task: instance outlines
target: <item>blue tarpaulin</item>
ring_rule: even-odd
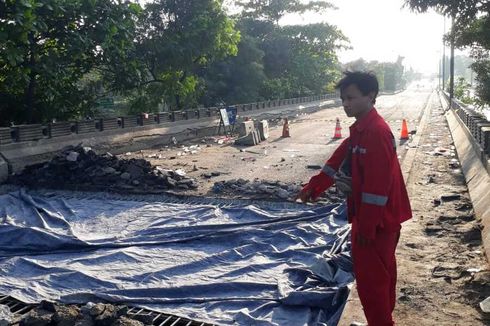
[[[126,197],[100,193],[95,194],[69,192],[27,191],[21,190],[0,196],[0,293],[28,303],[36,303],[42,300],[58,301],[64,303],[80,303],[104,301],[131,305],[221,325],[336,325],[348,294],[348,286],[353,280],[349,238],[350,228],[346,221],[345,204],[317,207],[293,204],[281,205],[270,203],[218,202],[204,199],[199,202],[173,201],[155,197]]]

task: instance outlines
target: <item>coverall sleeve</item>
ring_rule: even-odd
[[[334,177],[340,166],[346,157],[349,147],[350,139],[346,138],[337,148],[332,155],[326,162],[323,168],[322,167],[322,172],[329,176],[329,184],[326,188],[330,187],[334,181]]]
[[[327,165],[336,171],[337,171],[345,158],[346,157],[350,141],[350,138],[348,137],[339,145],[330,158],[326,161],[325,165]]]
[[[349,146],[349,140],[348,138],[343,141],[335,151],[332,156],[328,159],[321,171],[310,179],[307,185],[303,188],[301,192],[304,193],[309,191],[311,199],[315,200],[317,198],[334,183],[334,177],[336,173],[346,156]]]
[[[376,229],[382,222],[390,193],[393,176],[393,161],[396,157],[396,150],[395,141],[390,131],[378,129],[366,134],[365,143],[365,150],[362,167],[362,173],[363,177],[360,189],[361,193],[361,202],[359,211],[357,215],[359,223],[359,231],[361,235],[371,240],[375,239]]]

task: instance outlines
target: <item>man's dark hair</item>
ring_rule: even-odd
[[[354,71],[345,71],[344,74],[345,76],[337,83],[335,88],[340,90],[341,92],[354,83],[363,95],[367,95],[371,92],[374,92],[374,96],[373,103],[374,103],[379,91],[379,86],[377,78],[374,73],[370,72]]]

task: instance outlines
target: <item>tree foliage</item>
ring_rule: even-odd
[[[82,114],[93,105],[95,99],[94,94],[80,88],[79,83],[85,74],[96,68],[111,67],[112,72],[123,65],[125,70],[131,70],[127,58],[128,50],[132,49],[132,44],[135,16],[139,13],[140,7],[128,1],[82,0],[5,0],[0,2],[0,124],[6,125],[9,121],[24,122],[39,122],[55,118],[64,119]]]
[[[0,0],[0,124],[41,122],[79,118],[85,115],[94,115],[93,108],[99,98],[107,96],[122,98],[131,109],[128,113],[155,111],[162,108],[182,109],[204,104],[211,105],[320,94],[331,88],[333,83],[340,75],[340,65],[335,51],[347,47],[348,41],[337,27],[324,23],[295,26],[282,26],[277,22],[286,15],[325,10],[333,7],[328,1],[268,0],[237,1],[243,10],[237,17],[229,17],[223,7],[223,0],[154,0],[146,3],[143,8],[131,0]]]
[[[270,79],[264,90],[266,94],[270,94],[273,97],[296,97],[317,94],[325,92],[327,85],[337,79],[340,75],[340,65],[337,58],[336,51],[347,47],[347,40],[337,28],[325,23],[304,25],[296,25],[277,27],[273,33],[269,34],[263,47],[265,53],[264,64],[266,74]]]
[[[230,55],[236,55],[240,35],[234,28],[234,23],[226,14],[223,9],[221,0],[157,0],[146,5],[139,25],[138,32],[137,57],[143,60],[147,77],[137,90],[136,103],[146,103],[149,109],[156,109],[158,103],[164,101],[172,107],[181,109],[186,106],[197,104],[198,70],[216,60],[220,60]]]
[[[472,65],[473,69],[478,73],[475,78],[477,82],[476,91],[482,104],[490,104],[490,60],[478,60]]]
[[[490,3],[486,0],[406,0],[404,4],[413,10],[420,13],[427,12],[430,8],[446,16],[457,18],[460,22],[464,24],[478,16],[482,12],[488,12],[490,8]]]
[[[472,99],[469,94],[471,85],[466,81],[464,77],[460,77],[456,79],[456,80],[454,88],[454,96],[462,102],[466,104],[473,104],[474,101]]]
[[[348,46],[348,40],[336,27],[325,23],[301,25],[289,25],[283,26],[276,23],[284,15],[303,12],[321,5],[323,9],[329,7],[326,2],[312,1],[258,1],[246,2],[240,1],[243,11],[236,17],[237,26],[242,36],[237,57],[229,58],[222,62],[217,62],[212,68],[203,74],[205,88],[202,102],[208,105],[215,105],[222,102],[229,103],[304,96],[324,93],[340,75],[340,66],[335,52]]]
[[[203,87],[201,101],[205,106],[213,106],[222,103],[245,103],[254,101],[260,98],[260,89],[266,79],[263,63],[264,52],[258,46],[258,42],[255,38],[243,33],[238,48],[238,55],[229,57],[224,60],[215,62],[211,67],[202,71]]]

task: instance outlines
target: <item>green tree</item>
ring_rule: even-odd
[[[331,8],[325,1],[254,1],[250,2],[238,1],[244,11],[235,18],[242,37],[237,58],[227,58],[224,62],[218,62],[203,74],[206,87],[203,91],[203,102],[207,104],[247,102],[258,100],[303,96],[324,93],[340,75],[340,67],[336,54],[336,50],[347,47],[347,39],[336,27],[325,23],[321,24],[282,26],[277,23],[281,16],[293,13],[299,14],[311,9]]]
[[[260,99],[259,92],[266,78],[264,71],[263,62],[264,52],[258,48],[258,41],[254,38],[243,33],[238,48],[238,52],[237,56],[228,57],[224,60],[215,62],[209,69],[204,69],[202,75],[204,88],[202,92],[201,102],[207,106],[215,106],[221,103],[231,104],[242,103],[246,103]]]
[[[476,88],[476,92],[482,105],[486,104],[490,104],[490,60],[478,60],[471,66],[478,72],[475,78],[477,82]]]
[[[82,115],[91,107],[96,98],[94,94],[80,88],[80,81],[84,75],[98,68],[108,71],[125,71],[129,74],[119,79],[129,79],[136,75],[135,65],[131,65],[127,56],[133,45],[136,18],[141,8],[130,1],[82,0],[5,0],[0,3],[0,124],[5,125],[12,121],[18,123],[28,123],[45,121],[53,119],[65,119]]]
[[[286,43],[289,51],[285,50],[281,52],[288,54],[284,64],[280,65],[274,66],[274,61],[279,62],[278,51],[268,51],[267,53],[271,58],[266,63],[266,71],[268,75],[274,78],[285,78],[289,80],[288,85],[289,89],[285,95],[289,97],[305,96],[325,93],[327,85],[338,79],[340,75],[340,65],[337,58],[336,51],[347,47],[347,38],[334,26],[324,23],[317,24],[284,26],[278,30],[278,40],[284,40],[283,47]]]
[[[195,106],[197,102],[199,79],[197,74],[199,70],[217,60],[221,60],[228,56],[237,54],[237,45],[240,39],[240,35],[234,28],[234,23],[224,12],[221,0],[157,0],[146,5],[139,27],[136,56],[144,62],[146,79],[139,86],[133,94],[133,105],[140,110],[156,110],[159,103],[166,102],[170,107],[181,109],[187,106]]]
[[[464,77],[459,77],[456,81],[455,83],[454,96],[462,102],[468,104],[473,104],[474,102],[471,98],[470,93],[470,89],[471,85],[466,81]]]
[[[250,18],[248,12],[242,20],[243,26],[242,33],[250,35],[257,39],[259,48],[264,52],[263,64],[266,77],[261,92],[261,98],[278,98],[310,95],[325,92],[329,84],[340,76],[340,66],[335,52],[340,49],[347,48],[348,40],[336,27],[325,23],[302,25],[279,26],[268,16],[260,16],[261,11],[257,8],[258,19]],[[302,9],[291,7],[290,11],[285,11],[280,14],[300,13]]]
[[[466,28],[469,22],[470,22],[482,13],[490,13],[490,3],[486,0],[406,0],[404,4],[413,10],[421,13],[426,12],[430,9],[433,9],[446,16],[454,18],[458,28]]]

